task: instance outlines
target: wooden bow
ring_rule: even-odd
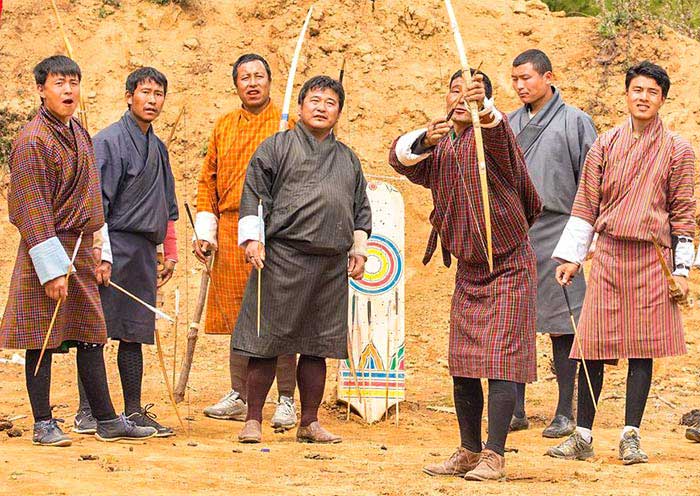
[[[293,89],[294,80],[299,57],[304,39],[310,20],[312,13],[313,7],[312,5],[309,9],[298,38],[293,57],[287,81],[286,89],[283,103],[282,114],[280,122],[279,131],[284,131],[288,129],[289,111]]]
[[[59,28],[61,32],[68,57],[74,60],[72,47],[68,38],[57,7],[55,0],[51,0],[52,6]],[[79,110],[78,112],[80,121],[83,128],[88,132],[88,124],[86,107],[84,101],[83,96],[81,91],[79,98]]]
[[[471,114],[474,136],[477,152],[478,167],[486,233],[486,244],[489,269],[493,272],[493,254],[492,239],[491,218],[486,166],[484,148],[479,115],[478,107],[476,102],[468,102]],[[462,70],[462,75],[468,87],[472,82],[471,69],[467,57],[466,52],[455,14],[450,0],[445,0],[445,5],[447,10],[455,40]]]

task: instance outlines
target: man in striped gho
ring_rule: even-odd
[[[199,242],[193,241],[196,257],[206,263],[206,252],[216,251],[211,273],[212,280],[207,301],[205,329],[206,334],[230,335],[241,307],[246,283],[250,272],[243,250],[237,246],[238,210],[248,163],[259,144],[278,131],[282,113],[270,98],[271,70],[267,61],[261,55],[251,53],[240,56],[233,64],[232,78],[241,106],[222,116],[216,121],[198,183],[196,226]],[[236,353],[229,347],[229,366],[231,389],[215,404],[204,408],[203,412],[206,416],[217,419],[243,421],[247,415],[247,375],[248,357]],[[297,422],[294,394],[296,387],[296,358],[293,354],[278,357],[276,375],[279,396],[277,408],[270,421],[275,428],[292,429]],[[290,125],[294,125],[295,119],[290,119]]]
[[[682,355],[686,353],[679,303],[688,293],[687,278],[694,254],[693,239],[695,230],[694,153],[690,144],[664,126],[658,112],[665,101],[670,87],[670,77],[663,68],[646,61],[628,69],[626,76],[626,100],[630,114],[625,123],[599,136],[587,156],[570,219],[552,256],[561,263],[555,274],[560,284],[569,286],[589,250],[594,233],[598,235],[578,330],[582,349],[573,346],[571,358],[586,360],[596,403],[602,390],[604,365],[624,357],[629,360],[624,427],[620,436],[619,455],[624,464],[646,463],[649,459],[640,446],[640,426],[650,388],[654,358]],[[547,452],[551,457],[582,460],[593,456],[592,432],[595,410],[582,366],[579,373],[577,429],[567,440]],[[652,241],[659,244],[681,294],[672,296]]]
[[[446,112],[450,118],[437,118],[426,127],[407,133],[396,140],[390,153],[389,162],[392,167],[411,181],[431,190],[434,208],[429,218],[433,228],[423,262],[427,264],[436,248],[439,235],[443,262],[449,267],[453,255],[458,261],[450,319],[449,366],[454,386],[454,398],[461,439],[461,446],[448,460],[425,467],[424,472],[434,476],[462,476],[475,481],[505,478],[505,444],[516,398],[516,383],[533,382],[536,378],[535,324],[536,320],[536,257],[528,239],[528,232],[542,208],[538,194],[528,175],[524,157],[506,118],[494,107],[490,80],[481,73],[475,74],[473,83],[468,85],[459,70],[451,78],[446,101]],[[482,202],[474,130],[467,102],[475,102],[479,105],[487,172],[493,234],[493,271],[489,268],[485,238],[484,206]],[[481,378],[488,378],[488,440],[482,450],[481,431],[484,400]]]

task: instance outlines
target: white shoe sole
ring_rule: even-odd
[[[103,438],[98,434],[96,432],[95,437],[96,439],[103,442],[129,441],[139,441],[151,438],[156,437],[156,433],[152,434],[148,436],[136,438],[123,436],[112,438]]]

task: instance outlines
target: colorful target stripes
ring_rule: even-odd
[[[367,295],[377,295],[385,293],[393,289],[401,278],[403,271],[403,258],[398,248],[394,242],[385,236],[373,234],[368,241],[368,258],[365,267],[365,274],[363,279],[359,281],[350,280],[350,284],[352,288],[360,293]]]

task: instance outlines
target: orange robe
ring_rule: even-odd
[[[218,119],[213,130],[199,180],[197,196],[197,210],[209,212],[218,218],[218,246],[212,270],[213,288],[210,284],[206,310],[205,333],[210,334],[231,334],[237,318],[251,266],[245,262],[244,251],[237,243],[238,231],[238,210],[249,160],[261,142],[278,131],[281,118],[281,110],[271,102],[260,114],[255,115],[242,108],[234,110]],[[290,128],[295,123],[290,120]]]

